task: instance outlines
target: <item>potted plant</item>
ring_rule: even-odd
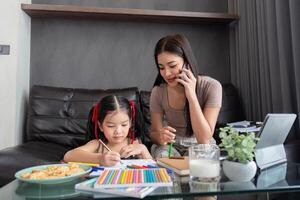
[[[246,133],[240,133],[231,127],[227,126],[228,127],[220,128],[220,132],[221,144],[220,143],[221,150],[225,150],[228,154],[226,159],[223,163],[223,169],[224,173],[230,180],[235,181],[249,181],[255,176],[257,168],[256,164],[253,160],[256,143],[258,140],[254,132]]]

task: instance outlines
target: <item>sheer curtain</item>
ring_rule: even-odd
[[[300,133],[299,128],[300,122],[299,118],[300,110],[300,0],[228,0],[229,12],[236,13],[240,15],[240,19],[231,29],[230,40],[231,81],[238,88],[243,104],[245,115],[249,120],[263,120],[267,113],[296,113],[297,117],[292,134],[290,134],[289,139],[295,138],[300,139]]]

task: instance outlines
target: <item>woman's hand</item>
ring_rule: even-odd
[[[100,157],[100,164],[104,166],[113,166],[119,162],[120,160],[120,154],[116,152],[110,151],[103,153]]]
[[[152,158],[145,145],[137,143],[133,143],[135,144],[132,144],[125,146],[121,148],[120,153],[122,158],[128,158],[128,157],[137,155],[139,158],[144,159]]]
[[[162,128],[158,131],[159,133],[159,138],[160,136],[159,140],[162,145],[166,145],[168,143],[174,143],[175,141],[176,134],[175,136],[174,132],[176,132],[176,129],[173,128],[169,126],[167,126]]]
[[[184,86],[185,90],[185,93],[188,100],[191,100],[195,98],[197,99],[196,94],[196,79],[193,74],[189,69],[183,68],[182,71],[177,77],[176,81],[180,83]]]

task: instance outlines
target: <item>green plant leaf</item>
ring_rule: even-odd
[[[221,143],[219,146],[228,153],[228,160],[237,161],[237,162],[246,163],[253,160],[256,143],[259,139],[254,135],[256,134],[252,132],[243,134],[238,132],[234,129],[228,126],[219,129],[219,135],[221,139]]]

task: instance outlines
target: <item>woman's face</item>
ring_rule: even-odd
[[[102,125],[99,126],[101,130],[104,134],[109,143],[115,143],[113,144],[121,143],[126,139],[129,132],[130,124],[130,120],[128,115],[126,111],[122,110],[118,110],[111,113],[108,113],[105,117]]]
[[[176,79],[178,74],[181,73],[181,70],[183,66],[184,62],[183,58],[175,54],[168,52],[164,52],[160,54],[158,54],[157,59],[161,76],[162,76],[169,86],[174,87],[178,85],[179,83],[176,81],[174,80]]]

